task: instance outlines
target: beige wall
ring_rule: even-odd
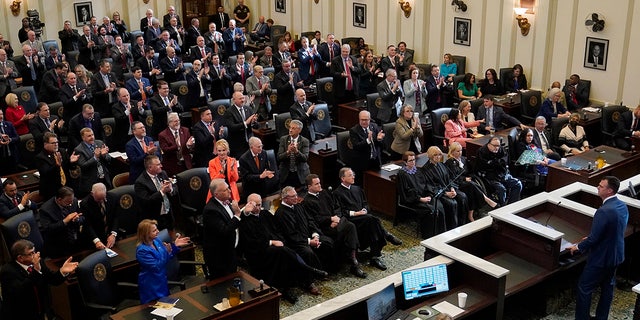
[[[277,24],[285,24],[293,34],[315,30],[335,33],[337,37],[362,36],[378,53],[383,52],[388,44],[404,41],[416,51],[415,62],[440,62],[443,52],[467,56],[467,70],[481,76],[485,69],[511,66],[515,63],[521,63],[532,87],[546,89],[552,81],[566,79],[571,73],[578,73],[585,79],[592,80],[591,99],[611,103],[623,101],[632,107],[640,103],[640,95],[634,75],[640,74],[640,60],[631,58],[631,53],[640,51],[640,20],[634,21],[633,17],[640,17],[640,4],[633,0],[616,0],[614,5],[610,2],[598,0],[536,0],[535,14],[526,15],[532,25],[529,36],[521,36],[512,10],[518,0],[465,1],[469,8],[467,12],[455,12],[446,0],[410,0],[413,10],[410,18],[404,18],[396,0],[319,0],[318,5],[312,0],[287,0],[287,14],[275,13],[275,0],[246,0],[254,18],[260,15],[273,18]],[[45,24],[45,38],[56,38],[62,22],[67,19],[74,21],[73,4],[82,0],[43,1],[35,0],[23,0],[21,16],[15,18],[8,9],[11,0],[2,0],[0,31],[15,44],[20,21],[28,9],[38,9]],[[96,16],[110,15],[115,10],[120,11],[130,29],[137,29],[139,21],[148,7],[154,9],[157,17],[164,14],[168,6],[176,2],[180,12],[179,0],[152,0],[146,5],[140,0],[93,0],[93,9]],[[606,71],[583,68],[583,62],[586,37],[609,39],[608,63]],[[471,47],[453,44],[453,17],[471,18]],[[601,13],[607,18],[605,30],[597,33],[587,30],[583,21],[591,11]],[[367,29],[352,27],[352,2],[367,4]],[[223,0],[228,12],[237,3],[233,0]]]

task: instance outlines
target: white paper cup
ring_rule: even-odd
[[[561,158],[561,164],[562,166],[566,166],[566,163],[567,159],[565,158]]]
[[[461,308],[465,308],[468,295],[466,294],[468,293],[461,292],[459,293],[458,294],[458,306]]]

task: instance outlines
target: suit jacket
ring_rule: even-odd
[[[101,72],[96,72],[93,76],[91,83],[91,91],[94,98],[94,107],[96,111],[100,112],[101,115],[105,117],[111,117],[112,114],[111,109],[112,104],[117,101],[117,90],[114,90],[108,93],[104,91],[108,88],[107,87],[103,79]],[[117,79],[115,73],[111,72],[107,74],[107,76],[109,83],[117,83]]]
[[[82,115],[82,113],[78,113],[73,117],[69,120],[68,124],[69,138],[69,146],[77,146],[82,140],[80,134],[80,130],[85,127],[85,120]],[[101,121],[101,116],[97,111],[93,117],[90,123],[96,140],[104,140],[104,130]]]
[[[188,27],[185,31],[186,34],[184,42],[184,46],[188,48],[197,44],[197,37],[202,35],[199,30],[192,25]]]
[[[126,46],[123,45],[122,51],[118,46],[113,46],[111,49],[111,55],[110,57],[113,61],[112,66],[112,70],[115,74],[119,84],[124,81],[124,73],[129,72],[130,63],[133,63],[133,56],[130,50],[128,50]]]
[[[565,94],[567,104],[567,108],[572,111],[581,108],[587,107],[589,104],[589,88],[585,82],[579,81],[575,90],[575,94],[570,92],[569,85],[565,85],[562,90]],[[574,96],[577,101],[577,105],[574,101]]]
[[[184,74],[185,70],[181,64],[182,60],[177,55],[174,58],[174,62],[167,56],[161,59],[160,60],[160,67],[164,75],[164,80],[170,83],[177,81],[185,80]]]
[[[112,199],[108,197],[105,202],[105,215],[103,216],[99,203],[95,201],[92,195],[88,195],[80,202],[80,212],[82,212],[87,224],[91,226],[97,237],[106,245],[107,239],[111,234],[111,231],[118,232],[118,220],[115,214],[114,208],[118,205],[117,199]]]
[[[206,58],[206,56],[213,53],[213,51],[211,47],[205,45],[203,48],[196,46],[189,48],[189,59],[192,61],[197,60],[201,60],[202,62],[209,61],[211,61],[210,60]],[[202,54],[202,49],[204,49],[205,53],[204,57]]]
[[[207,32],[204,34],[205,42],[205,46],[206,46],[211,49],[214,54],[216,52],[215,47],[217,43],[218,49],[217,53],[222,57],[224,53],[224,41],[222,37],[222,33],[218,31],[215,31],[215,33]],[[215,29],[218,30],[220,29]]]
[[[216,30],[221,31],[225,28],[229,27],[228,26],[228,23],[230,19],[228,14],[227,13],[223,13],[223,21],[220,16],[220,15],[221,14],[217,12],[209,16],[209,21],[213,21],[216,26]]]
[[[381,99],[381,105],[377,113],[377,119],[383,123],[387,123],[391,121],[395,121],[397,118],[397,114],[399,110],[397,110],[396,105],[398,99],[402,98],[403,94],[402,89],[400,84],[395,92],[392,91],[385,79],[377,85],[377,90]]]
[[[290,61],[292,60],[291,53],[288,51],[284,51],[286,52],[282,53],[278,50],[279,51],[273,52],[272,59],[272,61],[275,73],[278,73],[282,71],[282,65],[284,61]],[[282,56],[284,53],[284,59]]]
[[[623,138],[627,138],[631,137],[633,131],[640,130],[640,124],[635,128],[631,129],[632,124],[633,120],[633,112],[630,110],[621,114],[621,117],[617,124],[617,129],[614,133],[616,137]],[[639,121],[640,123],[640,118]]]
[[[211,99],[214,100],[229,98],[230,96],[231,81],[232,81],[231,77],[223,65],[218,65],[220,72],[219,73],[217,68],[211,63],[210,68],[211,85],[210,90]],[[225,70],[223,75],[221,77],[222,70]]]
[[[59,39],[61,44],[61,52],[66,55],[70,51],[78,50],[79,42],[80,35],[76,29],[71,29],[70,31],[66,31],[63,29],[58,32]]]
[[[243,66],[244,72],[244,77],[243,79],[242,74],[238,69],[238,68],[236,64],[227,66],[227,68],[226,72],[231,78],[232,83],[240,82],[244,85],[245,85],[247,80],[254,75],[249,65],[245,62]]]
[[[213,152],[215,143],[220,137],[218,135],[221,124],[217,123],[217,122],[213,124],[214,128],[214,135],[211,134],[207,127],[201,120],[194,124],[191,130],[195,142],[193,150],[193,167],[205,167],[209,165],[209,162],[214,156]]]
[[[602,268],[616,267],[624,261],[625,254],[624,245],[624,232],[626,228],[629,214],[627,205],[615,196],[606,200],[601,207],[597,209],[594,215],[590,234],[587,238],[578,244],[579,250],[584,253],[588,252],[587,266]]]
[[[65,280],[60,272],[52,272],[46,265],[43,258],[41,264],[41,272],[33,272],[30,274],[20,265],[15,261],[7,262],[0,270],[0,284],[3,290],[3,308],[0,313],[4,319],[25,319],[44,320],[44,312],[49,306],[49,285],[59,285]]]
[[[435,110],[442,107],[442,93],[445,87],[444,85],[438,88],[434,77],[430,75],[425,79],[427,92],[426,102],[429,110]],[[438,98],[440,98],[440,102],[438,102]]]
[[[30,120],[29,121],[29,132],[33,135],[36,145],[36,150],[40,151],[43,147],[43,135],[47,132],[51,132],[44,121],[38,116],[37,116]],[[64,130],[59,128],[58,129],[57,122],[54,128],[54,133],[60,135]],[[49,122],[53,122],[59,118],[52,114],[49,118]]]
[[[244,120],[254,113],[252,111],[248,106],[243,106],[245,117],[243,120],[242,116],[235,105],[231,105],[225,112],[224,117],[228,131],[228,141],[231,148],[231,156],[238,158],[249,149],[248,139],[253,136],[252,126],[245,127]]]
[[[53,69],[56,63],[56,61],[54,61],[53,56],[49,54],[48,53],[45,59],[45,68],[47,71]],[[57,55],[56,53],[57,62],[62,62],[62,56],[59,52]]]
[[[410,105],[414,107],[414,111],[422,114],[429,110],[427,103],[428,92],[427,89],[427,84],[422,80],[418,79],[418,90],[417,90],[410,78],[403,83],[403,89],[405,98],[404,105]],[[416,91],[420,91],[421,104],[417,106],[416,99]]]
[[[130,100],[130,110],[131,120],[126,111],[126,106],[119,101],[113,104],[112,107],[113,116],[115,121],[115,127],[112,133],[114,137],[113,139],[116,150],[124,150],[124,146],[129,137],[129,132],[131,128],[131,124],[136,121],[140,121],[144,123],[145,116],[143,107],[141,111],[137,106],[138,101],[137,101],[132,98]]]
[[[210,74],[204,73],[198,80],[198,76],[192,68],[185,76],[187,83],[188,91],[186,95],[186,100],[193,104],[194,107],[199,107],[207,101],[209,96],[208,89],[211,82],[211,78]],[[201,98],[201,93],[203,95]]]
[[[54,156],[48,153],[44,150],[37,154],[35,160],[36,168],[40,174],[39,194],[41,195],[43,199],[48,199],[56,194],[59,188],[62,187],[60,169],[61,167],[63,169],[67,182],[70,178],[69,169],[71,165],[69,161],[69,157],[66,151],[61,149],[60,151],[62,160],[61,166],[57,166]]]
[[[423,133],[421,125],[418,125],[417,130],[412,129],[412,127],[403,116],[396,120],[395,128],[393,134],[394,138],[391,145],[391,149],[399,154],[403,154],[410,149],[411,144],[414,143],[415,139],[423,136]],[[413,119],[410,121],[414,121]]]
[[[236,201],[240,201],[240,196],[239,191],[237,187],[237,182],[239,179],[239,174],[238,163],[236,159],[232,157],[227,157],[226,164],[227,165],[223,167],[220,157],[216,157],[209,161],[208,168],[209,175],[211,180],[216,179],[224,179],[228,183],[231,190],[231,198]],[[212,196],[212,195],[210,191],[207,198],[207,203]]]
[[[44,102],[51,103],[59,101],[59,93],[61,89],[64,85],[66,81],[63,77],[59,77],[55,69],[52,69],[46,72],[45,72],[42,78],[41,86],[38,95],[38,100]]]
[[[159,219],[163,203],[163,197],[161,193],[157,188],[154,182],[146,171],[141,173],[135,181],[134,188],[141,215],[140,219],[153,219],[157,220]],[[162,180],[168,180],[169,178],[166,172],[162,171],[157,176]],[[166,195],[170,197],[177,195],[177,186],[174,185],[171,193]],[[171,207],[168,215],[173,215],[173,211]]]
[[[97,63],[101,57],[101,49],[98,45],[98,39],[94,34],[90,34],[90,38],[96,45],[91,48],[88,47],[88,42],[87,38],[84,34],[79,36],[79,52],[78,63],[82,64],[86,67],[91,70],[98,65]]]
[[[83,105],[88,103],[91,104],[93,99],[91,93],[89,89],[82,81],[78,81],[76,87],[76,88],[79,93],[82,89],[86,89],[83,95],[76,100],[74,100],[75,93],[69,84],[65,84],[62,88],[59,93],[59,97],[64,106],[63,113],[63,119],[67,122],[75,115],[81,112]]]
[[[381,129],[374,123],[370,123],[368,130],[372,132],[372,140],[371,144],[367,143],[367,135],[362,127],[358,124],[353,127],[349,130],[349,134],[353,147],[353,162],[352,166],[356,172],[361,172],[367,168],[372,152],[372,145],[375,149],[374,156],[374,160],[381,161],[381,151],[383,148],[382,141],[377,141],[377,136]]]
[[[381,59],[380,64],[381,69],[384,74],[386,75],[386,71],[389,69],[395,69],[397,72],[399,78],[400,74],[400,73],[404,71],[406,65],[404,59],[401,63],[399,55],[395,55],[393,63],[392,65],[391,57],[387,56]]]
[[[160,94],[157,94],[152,97],[149,100],[150,105],[154,121],[153,121],[151,133],[152,137],[157,137],[160,131],[164,130],[167,126],[167,116],[169,112],[175,112],[180,113],[184,111],[183,106],[176,99],[176,105],[170,107],[164,103],[163,99],[160,96]],[[176,96],[170,93],[168,95],[169,103]]]
[[[323,63],[320,65],[322,66],[321,71],[322,76],[330,76],[330,67],[326,64],[332,62],[332,57],[334,58],[340,56],[341,49],[339,45],[334,42],[331,46],[326,42],[322,42],[318,47],[318,52],[321,56]],[[331,53],[332,50],[333,56]]]
[[[237,234],[236,232],[240,225],[240,220],[235,217],[231,218],[228,212],[216,198],[213,198],[208,201],[203,210],[203,222],[204,226],[203,239],[203,253],[205,258],[205,262],[209,266],[211,274],[217,277],[232,273],[236,271],[237,265],[235,257],[236,251],[235,247]],[[212,257],[216,261],[211,261]]]
[[[562,104],[561,102],[557,102],[556,105],[556,112],[554,112],[553,108],[553,104],[551,100],[547,99],[545,99],[542,104],[537,115],[537,116],[541,116],[545,117],[547,123],[549,124],[552,122],[552,118],[557,117],[559,113],[560,114],[564,114],[567,110]]]
[[[52,197],[43,203],[39,210],[41,227],[44,243],[44,251],[46,256],[52,258],[63,257],[94,247],[92,241],[96,235],[84,216],[80,216],[78,220],[66,224],[62,221],[68,214],[79,211],[77,198],[74,197],[71,206],[65,211],[55,202],[56,198]]]
[[[505,86],[505,91],[508,92],[514,92],[516,91],[513,73],[510,73],[507,79],[504,80]],[[525,75],[521,74],[518,78],[518,90],[528,89],[527,80]]]
[[[0,147],[0,157],[4,157],[8,155],[9,151],[10,151],[11,156],[17,164],[20,155],[19,151],[18,146],[20,142],[20,138],[15,128],[11,122],[5,121],[0,121],[0,125],[5,133],[9,136],[10,142],[8,145]]]
[[[302,105],[297,102],[290,106],[289,110],[292,120],[300,120],[304,125],[300,134],[311,142],[315,141],[315,132],[312,133],[313,129],[312,127],[313,121],[317,119],[316,113],[311,113],[310,115],[306,115],[311,103],[307,101]]]
[[[311,173],[307,162],[309,154],[310,141],[301,135],[299,135],[296,143],[298,150],[294,157],[294,162],[295,172],[290,172],[291,164],[291,157],[287,151],[292,139],[290,135],[280,137],[279,149],[277,155],[280,166],[280,177],[281,185],[285,182],[289,174],[297,174],[298,179],[301,184],[305,183],[306,176]]]
[[[153,18],[147,18],[145,15],[140,21],[140,26],[139,31],[140,29],[143,33],[147,31],[147,30],[151,24],[151,19]]]
[[[96,159],[88,146],[84,142],[80,142],[74,149],[75,154],[79,156],[77,164],[81,169],[81,175],[79,179],[79,186],[76,192],[82,196],[86,195],[90,192],[93,185],[99,181],[98,168],[101,165],[104,176],[104,183],[108,190],[112,188],[111,182],[110,169],[111,156],[107,154]],[[94,144],[97,148],[106,146],[103,141],[95,139]]]
[[[311,54],[311,49],[305,51],[304,48],[301,48],[298,53],[298,57],[300,64],[299,69],[299,73],[302,80],[306,80],[310,77],[311,65],[313,65],[315,74],[319,73],[319,68],[322,63],[322,58],[318,52],[314,55]]]
[[[334,93],[336,97],[344,97],[346,90],[346,78],[341,75],[345,72],[345,68],[342,56],[338,55],[331,61],[331,65],[330,72],[333,79],[333,83]],[[350,71],[352,79],[352,88],[354,92],[355,96],[358,96],[359,90],[359,78],[361,70],[360,66],[357,62],[357,59],[353,56],[349,56],[353,64],[353,66]]]
[[[152,71],[149,67],[148,61],[146,57],[142,57],[137,60],[136,61],[136,66],[138,66],[142,69],[143,77],[148,79],[153,83],[155,83],[156,79],[156,75],[151,75],[150,72]],[[151,59],[153,69],[157,69],[161,70],[159,60],[155,57]]]
[[[45,69],[44,65],[40,62],[37,56],[33,58],[36,77],[34,80],[31,75],[31,70],[25,57],[26,56],[21,55],[13,59],[16,67],[19,73],[22,77],[22,86],[34,86],[37,92],[39,88],[41,80],[42,74],[44,73]]]
[[[144,45],[143,47],[140,47],[137,43],[133,43],[131,47],[131,51],[133,56],[134,62],[134,63],[138,61],[138,59],[145,57],[144,49]]]
[[[111,48],[113,47],[114,41],[113,37],[109,35],[98,35],[97,38],[97,45],[100,49],[101,57],[101,59],[110,58],[111,58]]]
[[[127,143],[125,146],[125,151],[128,157],[130,173],[129,178],[129,184],[134,184],[141,173],[145,171],[144,166],[144,159],[147,155],[143,150],[135,136],[133,136]],[[147,145],[154,140],[150,137],[146,136],[143,138],[146,146]],[[161,152],[159,147],[155,154],[155,155],[161,158]]]
[[[25,212],[31,210],[35,212],[37,209],[37,205],[29,200],[27,204],[22,210],[13,204],[13,199],[8,197],[4,191],[0,196],[0,217],[4,219],[8,219],[22,212]],[[25,192],[19,190],[16,195],[16,199],[19,205],[25,194]]]
[[[261,87],[259,84],[263,85],[266,84],[271,84],[269,79],[265,74],[260,78],[260,82],[256,76],[249,77],[246,82],[245,91],[248,95],[254,95],[255,97],[254,104],[258,105],[264,96],[264,102],[266,106],[267,111],[271,111],[272,108],[270,99],[269,97],[272,92],[270,85],[265,91],[261,91]]]
[[[164,247],[163,243],[159,238],[154,238],[152,246],[145,243],[139,244],[136,248],[136,259],[140,265],[140,271],[138,277],[140,300],[141,303],[145,304],[157,299],[168,296],[170,294],[167,282],[167,272],[166,267],[171,259],[181,250],[173,243],[170,244],[171,248],[171,252]]]
[[[498,131],[504,129],[503,123],[507,122],[511,125],[518,126],[522,123],[519,120],[505,113],[503,109],[494,105],[493,108],[493,122],[495,130]],[[484,120],[488,121],[487,116],[487,108],[483,107],[479,107],[477,113],[476,120]],[[485,134],[489,131],[485,129],[489,124],[485,122],[485,124],[478,126],[478,132]]]
[[[172,130],[168,126],[165,130],[161,131],[158,135],[159,144],[163,154],[162,164],[168,175],[172,176],[186,169],[192,169],[192,160],[189,148],[186,147],[188,141],[191,137],[188,127],[180,127],[178,131],[180,139],[180,148],[177,144]],[[182,167],[178,165],[178,151],[184,159]]]
[[[142,100],[142,93],[140,92],[140,88],[138,83],[136,79],[133,77],[126,81],[125,86],[130,95],[130,99],[138,101]],[[148,78],[143,77],[139,80],[142,82],[144,91],[147,99],[147,101],[144,101],[145,105],[145,109],[149,109],[148,103],[148,99],[152,97],[154,93],[153,88],[147,89],[147,87],[151,87],[151,83]],[[115,110],[114,115],[115,117]]]
[[[169,38],[168,43],[161,39],[156,40],[154,46],[155,52],[157,52],[159,56],[159,60],[162,61],[166,56],[167,58],[167,48],[171,45],[175,48],[176,58],[180,56],[182,52],[182,48],[178,45],[177,40],[176,40]]]
[[[302,87],[298,83],[302,80],[297,72],[293,71],[293,87],[289,80],[289,76],[285,73],[281,71],[277,73],[274,77],[272,88],[277,90],[278,99],[277,100],[276,106],[272,106],[272,112],[280,114],[288,111],[289,107],[294,103],[295,90]]]
[[[604,62],[604,54],[601,53],[601,54],[597,56],[597,63],[598,65],[602,65]],[[588,61],[588,63],[595,64],[594,61],[596,56],[592,55],[594,54],[589,54],[587,59]]]
[[[252,193],[259,193],[263,198],[278,191],[279,176],[276,168],[277,164],[268,160],[266,151],[263,150],[258,156],[259,168],[257,167],[251,151],[247,150],[239,159],[240,167],[240,176],[243,183],[243,194],[240,198],[244,199]],[[265,170],[269,170],[274,172],[274,177],[262,179],[258,176]]]
[[[168,28],[171,26],[170,21],[172,17],[175,17],[177,21],[177,26],[182,26],[181,20],[179,15],[176,14],[174,15],[173,16],[168,13],[163,16],[163,28]]]
[[[226,56],[232,56],[236,55],[241,52],[244,52],[244,42],[247,40],[240,28],[237,27],[234,29],[227,28],[222,34],[225,45]],[[236,35],[240,35],[240,38],[236,39],[233,35],[234,31]],[[235,50],[234,48],[235,45]]]
[[[258,64],[264,67],[274,67],[274,65],[273,63],[275,59],[273,56],[269,57],[266,55],[262,55],[259,59]],[[274,69],[275,71],[275,68]]]
[[[158,27],[159,28],[148,27],[145,32],[144,30],[145,43],[153,47],[155,44],[161,33],[161,29]]]
[[[5,77],[5,68],[0,63],[0,94],[4,95],[7,91],[17,86],[14,79],[20,77],[19,71],[15,64],[13,60],[6,59],[5,63],[7,68],[12,68],[13,72]]]

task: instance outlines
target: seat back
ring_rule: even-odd
[[[290,122],[291,122],[291,117],[290,112],[284,112],[286,113],[277,114],[275,120],[275,122],[277,138],[278,139],[283,136],[288,135]]]
[[[316,119],[313,120],[313,126],[317,135],[321,138],[327,137],[331,135],[332,126],[330,117],[330,113],[327,104],[316,104],[313,112],[316,116]]]
[[[506,89],[506,84],[510,77],[513,71],[513,69],[512,67],[509,67],[505,68],[500,68],[499,71],[499,79],[504,89],[505,87]]]
[[[237,56],[235,55],[231,56],[229,56],[228,59],[228,64],[226,65],[231,66],[237,65],[236,64],[237,60]]]
[[[23,106],[26,113],[35,113],[38,102],[34,87],[32,86],[24,86],[22,87],[18,87],[12,90],[18,97],[19,105]]]
[[[625,106],[621,106],[617,105],[611,106],[612,105],[602,108],[601,129],[602,134],[605,138],[605,144],[615,146],[614,134],[618,126],[618,122],[622,120],[621,115],[625,112],[632,112]]]
[[[269,96],[269,100],[271,104],[271,106],[273,106],[277,105],[278,101],[278,96],[277,89],[272,89],[271,94]]]
[[[228,99],[218,99],[211,102],[209,102],[209,106],[212,112],[213,120],[217,122],[215,123],[220,123],[225,124],[224,115],[225,114],[227,109],[230,105],[230,100]]]
[[[137,226],[140,220],[138,207],[136,203],[136,197],[134,187],[133,185],[124,185],[108,191],[107,194],[110,200],[115,202],[113,208],[115,217],[118,219],[119,227],[118,234],[123,237],[125,237],[136,234],[137,230]]]
[[[462,75],[455,75],[453,78],[453,89],[454,93],[453,95],[454,97],[454,101],[459,102],[461,101],[458,95],[458,86],[460,82],[463,82],[464,78],[464,74]]]
[[[152,111],[150,110],[145,110],[144,115],[144,119],[143,123],[145,126],[146,132],[148,133],[152,132],[153,120],[154,122]]]
[[[431,115],[432,131],[433,140],[434,145],[441,147],[445,147],[447,144],[444,133],[445,133],[445,127],[444,125],[449,118],[449,114],[452,108],[440,108],[431,112],[430,117]]]
[[[20,135],[19,149],[20,155],[20,165],[25,167],[28,169],[35,169],[35,158],[37,154],[37,151],[42,149],[42,145],[37,148],[35,139],[31,133],[27,133],[29,134]]]
[[[51,47],[54,47],[59,50],[56,51],[60,52],[58,45],[56,40],[46,40],[42,42],[43,47],[46,55],[49,55],[49,51]]]
[[[334,98],[333,87],[333,77],[324,77],[316,80],[318,100],[324,101],[329,106],[333,106],[335,102]]]
[[[508,155],[510,164],[511,163],[513,163],[518,160],[518,156],[517,154],[516,147],[518,136],[518,127],[513,127],[509,132],[507,137]]]
[[[175,255],[167,262],[166,267],[167,279],[170,281],[178,281],[182,280],[180,269],[180,263],[177,255]],[[159,232],[157,238],[165,243],[169,243],[173,242],[169,233],[168,229],[164,229]]]
[[[125,173],[120,173],[114,176],[112,180],[112,184],[114,188],[130,184],[129,183],[129,172],[123,172]]]
[[[114,144],[114,136],[113,136],[115,128],[115,118],[111,117],[109,118],[102,118],[101,121],[103,127],[104,135],[104,143],[108,146],[110,150],[116,150]]]
[[[580,85],[586,87],[586,92],[588,97],[590,97],[591,80],[580,79],[579,82]],[[565,87],[570,85],[570,81],[571,80],[567,79],[565,81]],[[581,107],[585,107],[589,105],[583,105],[585,106],[579,106]],[[569,97],[565,97],[568,99],[569,99]]]
[[[466,56],[464,56],[452,55],[452,59],[455,64],[456,62],[457,68],[457,75],[464,75],[466,72]]]
[[[35,246],[36,251],[43,251],[43,239],[34,215],[33,211],[26,211],[12,217],[3,222],[1,226],[2,235],[4,238],[4,242],[9,250],[15,241],[23,239],[31,241]]]
[[[520,93],[521,97],[521,116],[525,125],[532,125],[535,121],[535,119],[540,109],[541,103],[541,91],[535,90],[530,90]]]
[[[270,38],[272,43],[274,47],[277,46],[279,39],[283,36],[287,29],[287,27],[283,25],[272,25],[271,28],[271,33]]]
[[[569,117],[560,117],[552,120],[551,125],[551,140],[550,142],[555,150],[561,154],[563,153],[561,149],[560,148],[559,138],[559,134],[562,129],[569,121]]]
[[[341,39],[341,45],[344,44],[348,44],[350,45],[351,51],[350,53],[351,55],[358,54],[358,52],[356,52],[358,45],[359,37],[347,37]]]
[[[483,104],[484,99],[480,98],[481,99],[477,99],[469,101],[471,106],[471,112],[475,115],[476,115],[480,107],[484,105]]]
[[[58,116],[58,118],[62,119],[63,115],[63,105],[61,101],[56,101],[58,102],[48,103],[48,105],[50,109],[50,115],[54,115]]]
[[[353,150],[353,146],[350,140],[350,136],[349,131],[344,131],[336,133],[337,157],[339,162],[344,166],[350,166],[352,162],[351,162]]]
[[[134,30],[130,32],[131,36],[131,43],[134,44],[136,40],[135,40],[137,36],[144,36],[144,35],[143,31],[139,30]]]
[[[107,255],[105,250],[100,250],[89,255],[79,262],[76,272],[81,295],[85,305],[90,303],[114,307],[119,300],[113,281],[111,278],[112,270],[110,259]]]
[[[275,71],[274,67],[266,67],[264,68],[263,69],[263,74],[268,77],[270,81],[270,85],[273,86],[273,83],[275,75]]]
[[[415,65],[418,68],[419,72],[419,79],[425,80],[428,75],[430,75],[431,64],[423,64],[419,63]]]
[[[394,139],[393,135],[395,130],[395,122],[389,122],[391,123],[387,123],[383,124],[382,129],[385,135],[382,142],[383,144],[385,153],[389,155],[393,154],[391,149],[391,145]]]
[[[376,93],[371,93],[366,95],[367,110],[370,112],[370,116],[372,121],[376,121],[377,117],[378,110],[381,108],[382,104],[382,100],[379,94],[380,93],[374,92]]]
[[[189,91],[186,79],[180,81],[176,81],[170,84],[170,89],[172,93],[178,97],[179,103],[183,106],[200,107],[199,105],[195,105],[195,101],[188,101],[188,95]]]
[[[307,37],[309,40],[310,42],[315,36],[315,31],[307,31],[305,32],[301,32],[301,38],[303,37]]]
[[[202,214],[202,209],[204,208],[209,190],[210,178],[206,168],[202,167],[203,168],[192,168],[179,173],[176,176],[176,183],[178,188],[178,192],[180,196],[180,201],[183,205],[182,207],[184,215],[195,216]]]

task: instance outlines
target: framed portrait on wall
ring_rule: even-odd
[[[367,20],[366,15],[366,4],[357,3],[353,3],[353,26],[362,28],[366,28],[366,24]]]
[[[76,26],[79,27],[83,26],[89,23],[93,15],[92,8],[92,3],[90,2],[81,2],[77,3],[74,3],[74,9],[76,22]]]
[[[276,0],[275,5],[275,11],[278,12],[282,13],[286,13],[286,0]]]
[[[608,53],[608,48],[609,40],[589,37],[587,37],[586,40],[585,52],[584,63],[584,67],[589,68],[601,70],[606,70]]]
[[[471,23],[470,19],[455,17],[454,20],[454,43],[461,45],[470,46]]]

